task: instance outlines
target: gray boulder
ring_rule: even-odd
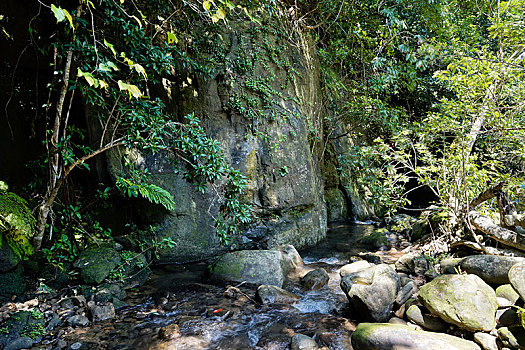
[[[458,269],[463,259],[461,258],[448,258],[441,260],[439,263],[440,268],[440,272],[443,274],[454,274],[458,272],[457,268]]]
[[[113,304],[111,303],[103,303],[99,305],[90,305],[90,308],[89,308],[92,319],[93,322],[97,322],[106,320],[111,319],[115,317],[115,309]]]
[[[440,332],[444,332],[447,328],[447,324],[442,321],[441,319],[424,313],[421,307],[416,305],[412,305],[406,310],[406,315],[409,320],[425,329],[432,331]]]
[[[293,245],[286,245],[279,248],[281,255],[281,265],[283,272],[285,275],[299,267],[304,265],[302,258]]]
[[[515,326],[513,327],[502,327],[498,329],[498,338],[500,339],[504,346],[509,347],[515,349],[525,349],[525,329],[520,326]]]
[[[296,334],[292,337],[291,341],[291,345],[290,346],[291,350],[317,350],[318,348],[317,343],[311,338],[305,335],[301,334]]]
[[[301,297],[293,293],[287,291],[281,288],[271,285],[262,285],[257,288],[256,297],[264,304],[275,304],[273,303],[282,304],[289,304],[293,303]]]
[[[525,301],[525,263],[522,262],[513,266],[509,271],[508,275],[510,282],[512,286],[518,293],[523,301]]]
[[[511,305],[513,305],[519,300],[520,296],[512,286],[512,285],[508,284],[504,284],[496,288],[496,295],[498,298],[502,298],[507,300],[510,304]]]
[[[368,261],[364,260],[360,260],[353,263],[345,265],[341,267],[339,273],[341,277],[343,277],[349,274],[368,268],[372,266]]]
[[[395,267],[398,272],[404,272],[409,274],[413,274],[422,275],[428,270],[429,266],[427,259],[423,255],[414,253],[407,253],[399,258],[396,262]]]
[[[347,296],[351,306],[362,319],[378,322],[388,321],[393,304],[400,289],[400,282],[399,277],[392,267],[385,264],[381,264],[349,274],[342,278],[341,283],[341,287]]]
[[[317,290],[323,288],[327,284],[329,280],[329,276],[325,269],[321,268],[308,272],[305,276],[303,276],[301,280],[303,287],[307,290]]]
[[[504,284],[509,283],[509,279],[508,274],[511,267],[517,263],[525,261],[524,258],[490,255],[479,255],[475,256],[470,256],[463,259],[460,264],[460,268],[467,273],[477,275],[487,283],[492,284]]]
[[[408,326],[398,324],[380,323],[360,323],[352,335],[352,345],[355,350],[425,350],[436,349],[459,350],[480,350],[479,346],[473,342],[449,335],[445,334],[416,330]]]
[[[228,281],[241,282],[245,281],[254,284],[267,284],[282,287],[284,279],[284,273],[281,266],[281,252],[273,250],[245,250],[241,251],[231,252],[223,255],[214,262],[210,267],[212,277]]]
[[[471,331],[491,331],[495,326],[495,315],[497,308],[496,294],[492,288],[476,275],[442,275],[421,287],[419,293],[419,297],[424,306],[433,314],[440,317],[445,321],[449,323],[454,324],[461,328]]]
[[[496,337],[486,333],[479,332],[474,334],[474,338],[475,342],[479,344],[484,350],[499,350],[497,343],[497,339]]]

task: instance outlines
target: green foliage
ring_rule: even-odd
[[[34,233],[35,221],[26,201],[14,193],[7,191],[8,187],[5,183],[0,181],[0,235],[6,238],[6,241],[17,255],[22,259],[32,254],[33,250],[29,242]],[[3,241],[0,236],[0,245]]]
[[[32,339],[37,339],[37,338],[45,335],[46,331],[45,326],[41,323],[31,323],[24,327],[24,328],[20,334],[21,337],[28,337]]]
[[[116,183],[117,188],[130,197],[136,197],[140,196],[152,203],[159,204],[163,206],[168,210],[174,210],[175,204],[173,197],[169,192],[162,188],[158,186],[153,184],[141,183],[136,183],[130,180],[118,177]]]
[[[78,256],[79,250],[77,245],[72,242],[70,238],[66,234],[62,233],[55,240],[53,244],[48,248],[42,250],[45,258],[49,263],[58,268],[63,269],[65,263],[72,263]]]

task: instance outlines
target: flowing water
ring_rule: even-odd
[[[368,253],[366,248],[359,245],[356,239],[372,232],[374,228],[369,224],[345,224],[331,227],[325,240],[315,247],[300,252],[305,264],[301,274],[321,266],[331,275],[328,285],[317,291],[302,291],[298,278],[285,281],[284,288],[302,297],[292,305],[277,304],[271,305],[261,305],[255,299],[256,286],[244,284],[238,285],[232,284],[240,293],[226,292],[228,283],[210,280],[207,274],[207,263],[162,266],[155,269],[151,278],[145,286],[129,292],[125,302],[129,305],[117,311],[117,317],[110,321],[95,324],[87,328],[69,329],[63,338],[70,344],[77,342],[83,343],[81,348],[123,349],[289,349],[290,339],[294,333],[301,333],[313,337],[318,343],[332,349],[351,349],[350,336],[356,325],[347,306],[346,298],[339,286],[340,281],[339,270],[341,266],[355,260],[357,256],[384,261],[395,259],[396,251],[392,250],[375,255]],[[158,334],[160,329],[177,323],[181,337],[169,339],[177,331],[172,329],[163,336]]]

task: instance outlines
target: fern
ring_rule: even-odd
[[[158,186],[153,184],[143,183],[137,183],[128,179],[122,177],[118,177],[116,183],[116,184],[120,191],[121,191],[129,197],[136,197],[140,196],[145,199],[152,203],[159,204],[163,206],[168,210],[173,210],[175,206],[174,198],[168,191]]]

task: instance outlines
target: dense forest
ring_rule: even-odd
[[[404,340],[416,348],[480,349],[525,348],[525,103],[525,1],[473,0],[322,0],[316,1],[230,0],[32,0],[27,3],[3,0],[0,6],[0,106],[0,348],[113,348],[126,337],[102,330],[107,325],[130,319],[140,325],[138,314],[156,314],[147,326],[127,325],[126,334],[136,332],[120,348],[219,349],[402,349]],[[304,303],[318,296],[319,290],[326,294],[323,304],[338,301],[338,307],[305,311]],[[269,331],[243,337],[245,327],[266,330],[251,312],[277,319]],[[291,313],[277,316],[268,305],[287,305]],[[216,331],[216,337],[192,331],[208,327]],[[92,336],[86,341],[77,330],[85,327]],[[93,341],[99,331],[109,336],[107,340]],[[224,323],[237,330],[235,336],[223,330]],[[186,311],[170,314],[167,305]],[[302,321],[306,314],[313,318],[309,327]]]

